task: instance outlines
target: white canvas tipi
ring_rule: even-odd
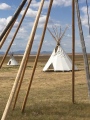
[[[48,29],[51,34],[53,37],[57,42],[57,46],[56,47],[53,51],[49,59],[43,69],[43,71],[48,71],[50,69],[56,71],[71,71],[72,69],[72,62],[68,55],[67,55],[60,45],[60,43],[59,43],[65,33],[65,32],[67,28],[67,26],[65,30],[63,33],[58,39],[58,41],[57,38],[51,33],[52,32]],[[75,65],[75,70],[78,70],[76,66]]]
[[[8,65],[13,65],[11,66],[19,65],[17,61],[15,59],[13,55],[14,54],[10,55],[10,59],[7,64]]]

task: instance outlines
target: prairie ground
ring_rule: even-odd
[[[28,63],[24,77],[19,95],[16,106],[14,110],[12,110],[13,105],[13,101],[7,116],[7,120],[90,120],[90,99],[88,96],[88,90],[86,78],[85,74],[83,58],[82,55],[76,55],[75,58],[75,63],[77,66],[79,70],[75,72],[75,102],[73,105],[72,100],[72,72],[55,72],[51,71],[47,72],[43,72],[42,70],[45,64],[49,57],[50,56],[40,56],[39,59],[35,73],[30,91],[25,109],[25,112],[22,114],[21,112],[22,106],[26,93],[30,79],[34,62],[35,56],[31,56],[29,59]],[[6,64],[9,59],[9,57],[7,57],[0,71],[0,118],[1,118],[9,96],[11,90],[15,79],[18,72],[19,66],[7,66]],[[16,60],[20,63],[22,58],[22,56],[15,56]],[[1,62],[2,57],[1,55],[0,60]],[[89,55],[88,58],[90,58]]]

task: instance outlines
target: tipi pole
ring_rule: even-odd
[[[57,34],[58,32],[56,26],[54,27],[52,26],[54,33],[57,39],[58,39],[58,35]],[[56,29],[55,30],[55,28],[56,28]]]
[[[40,53],[43,42],[46,30],[49,18],[51,9],[52,8],[53,0],[51,0],[50,3],[48,10],[48,11],[45,24],[44,27],[43,32],[40,43],[37,54],[34,64],[31,76],[30,81],[26,95],[24,100],[22,108],[22,112],[24,112],[24,111],[26,104],[29,93],[33,79],[34,74],[36,69],[37,64]]]
[[[62,31],[61,32],[61,27],[60,25],[60,29],[59,38],[60,38]]]
[[[75,0],[72,0],[72,100],[73,104],[75,101],[75,97],[74,99],[75,95],[75,87],[74,89],[75,83],[75,74],[74,69],[75,71],[74,67],[75,69],[74,61],[75,63]]]
[[[32,45],[34,38],[38,23],[39,19],[42,9],[44,2],[44,0],[42,0],[37,14],[33,27],[31,32],[29,40],[27,44],[27,45],[23,58],[21,62],[21,64],[18,71],[15,81],[13,86],[8,100],[4,111],[3,114],[2,118],[1,119],[1,120],[5,120],[6,118],[10,107],[15,93],[19,80],[21,72],[22,72],[24,63],[26,59],[28,52],[31,51]]]
[[[47,28],[47,29],[51,35],[56,41],[57,43],[57,39],[56,38],[52,33],[48,27]]]
[[[60,42],[60,41],[63,37],[68,27],[69,26],[67,26],[64,31],[60,38],[59,38],[58,42]]]
[[[12,18],[8,24],[3,31],[0,36],[0,42],[4,36],[9,28],[13,23],[15,20],[15,18],[16,20],[21,11],[27,0],[23,0],[21,4],[20,3],[19,7],[14,14]]]
[[[76,9],[78,22],[79,31],[81,43],[82,49],[83,54],[84,64],[86,75],[87,82],[88,86],[88,94],[90,98],[90,77],[89,68],[88,57],[87,56],[85,44],[83,32],[81,23],[80,14],[78,2],[78,0],[76,0]]]
[[[24,18],[29,7],[32,0],[30,0],[27,6],[21,19],[19,24],[13,37],[10,43],[10,45],[9,45],[7,50],[5,54],[2,59],[1,63],[0,64],[0,68],[1,68],[6,57],[10,49],[15,38],[18,32],[18,30],[19,30]],[[11,25],[11,27],[12,27],[12,26]]]

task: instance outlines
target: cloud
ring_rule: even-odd
[[[81,16],[82,24],[86,27],[88,27],[88,17],[87,12],[87,8],[88,7],[84,6],[80,9],[82,13]],[[88,9],[89,15],[90,13],[90,6]]]
[[[41,15],[39,19],[38,28],[43,28],[46,20],[46,15]],[[57,26],[60,26],[60,23],[59,22],[54,20],[50,18],[49,17],[48,26],[50,28],[52,28],[53,24]],[[30,28],[31,26],[32,28],[34,21],[30,21],[29,24]]]
[[[0,31],[2,31],[2,30],[8,23],[11,19],[11,16],[10,16],[6,18],[0,18]]]
[[[71,4],[71,0],[54,0],[54,6],[70,6]]]
[[[38,28],[43,28],[44,24],[45,24],[46,16],[47,15],[41,15],[39,19]],[[31,28],[32,27],[34,23],[34,21],[29,21],[28,24]]]
[[[81,11],[85,14],[87,14],[87,7],[85,6],[84,5],[81,9]],[[88,9],[89,15],[90,13],[90,6]]]
[[[1,11],[2,10],[6,10],[11,9],[11,5],[10,7],[9,5],[5,3],[1,3],[0,6]]]
[[[89,35],[86,37],[90,39],[90,35]]]
[[[47,15],[44,15],[40,17],[39,21],[38,28],[43,28],[44,24],[45,24],[46,16]]]
[[[24,27],[21,27],[18,32],[18,33],[16,37],[17,41],[19,40],[19,41],[23,42],[24,41],[25,42],[28,38],[29,36],[27,32]],[[13,34],[13,32],[11,33]],[[12,35],[12,36],[13,36],[14,35]]]
[[[73,35],[67,34],[66,36],[71,38],[72,36]]]
[[[45,23],[46,17],[46,15],[44,15],[40,17],[39,22],[41,23]]]
[[[2,31],[9,22],[11,20],[12,16],[8,16],[7,18],[0,18],[0,33]],[[17,20],[14,25],[14,27],[17,27],[18,23],[19,23],[18,20]]]
[[[66,6],[64,7],[69,6],[71,5],[71,0],[54,0],[53,5],[54,6]],[[40,2],[38,2],[35,0],[34,0],[31,5],[31,7],[38,8],[40,6]],[[44,8],[43,6],[44,10],[46,8],[48,8],[49,2],[51,1],[47,0],[44,2]]]
[[[30,8],[29,8],[26,14],[26,17],[35,17],[37,13],[37,11],[33,10]],[[23,15],[25,10],[22,10],[20,14]]]
[[[30,8],[29,8],[25,18],[21,27],[20,30],[19,30],[15,40],[13,44],[13,50],[18,50],[22,49],[25,50],[26,45],[29,38],[34,21],[37,14],[38,9],[40,5],[40,2],[37,2],[42,0],[32,0],[32,2]],[[72,0],[54,0],[53,4],[53,8],[51,15],[49,19],[48,26],[51,30],[52,29],[52,25],[55,25],[64,27],[66,26],[67,21],[67,20],[65,17],[66,22],[65,20],[66,23],[62,24],[64,21],[60,21],[63,20],[55,17],[54,16],[55,13],[52,13],[57,9],[58,7],[59,11],[61,6],[63,10],[64,9],[69,6],[71,7],[71,4]],[[45,0],[44,5],[41,16],[40,17],[38,25],[39,26],[37,27],[41,29],[37,29],[35,37],[34,44],[35,45],[33,49],[33,50],[37,50],[38,45],[40,40],[43,29],[40,28],[43,28],[45,23],[47,10],[50,0]],[[43,49],[41,50],[53,50],[56,44],[56,43],[53,39],[52,41],[52,36],[50,39],[50,35],[48,31],[47,30],[45,37],[44,43],[43,45]],[[71,31],[68,31],[66,35],[62,41],[61,40],[61,45],[64,47],[67,52],[71,52],[71,47],[72,43],[71,40],[72,35],[71,37]],[[12,17],[13,16],[9,16],[6,18],[0,18],[0,33],[4,27],[5,27]],[[81,16],[84,27],[86,25],[87,27],[87,19],[86,8],[85,6],[81,8],[81,12],[82,12]],[[15,30],[19,22],[19,20],[21,16],[20,16],[16,22],[14,26],[14,28],[10,33],[10,34],[7,39],[5,47],[6,45],[7,47],[7,41],[11,42],[9,41],[11,40],[13,35],[14,35]],[[77,52],[79,48],[80,50],[80,42],[79,44],[77,39],[76,44],[77,48]],[[23,15],[23,14],[25,10],[25,7],[21,12],[20,14]],[[81,3],[85,2],[85,0],[79,0],[80,4]],[[2,50],[6,50],[6,46],[5,48]],[[8,11],[3,11],[7,14],[6,12]],[[15,8],[17,7],[15,4]],[[81,7],[83,5],[82,3]],[[89,39],[89,38],[90,37],[86,38]],[[48,48],[48,49],[45,48],[49,47]],[[53,17],[52,15],[53,14]]]

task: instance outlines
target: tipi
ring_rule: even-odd
[[[60,33],[59,35],[57,32],[57,35],[55,29],[53,29],[55,34],[55,35],[47,28],[50,33],[55,40],[56,40],[57,44],[50,57],[43,69],[43,71],[49,71],[47,70],[51,69],[55,71],[71,71],[72,69],[72,62],[68,55],[67,55],[63,49],[60,45],[60,42],[66,31],[68,27],[67,26],[62,34]],[[78,70],[77,67],[78,66],[75,66],[75,70]]]
[[[7,64],[8,65],[13,65],[11,66],[19,65],[17,61],[15,59],[13,55],[13,54],[10,55],[10,59]]]

